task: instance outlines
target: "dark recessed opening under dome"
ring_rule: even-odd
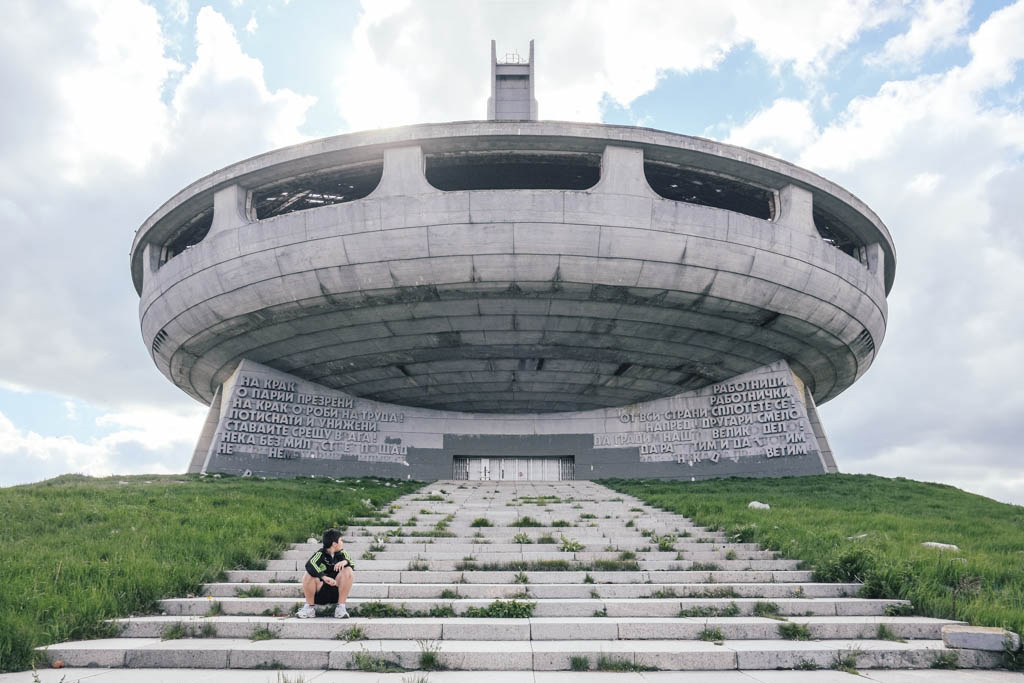
[[[258,220],[297,211],[353,201],[367,197],[379,184],[383,171],[383,161],[380,160],[342,169],[329,169],[266,187],[253,190],[252,205]]]
[[[858,239],[844,222],[829,212],[815,206],[813,210],[813,219],[816,229],[823,240],[846,254],[863,261],[860,249],[863,245],[862,241]]]
[[[212,204],[207,208],[197,214],[183,225],[173,238],[166,242],[161,254],[160,263],[165,263],[174,257],[202,241],[210,231],[213,219],[213,208]]]
[[[774,196],[771,191],[722,176],[705,173],[663,162],[644,161],[644,170],[648,183],[657,194],[667,199],[728,210],[766,220],[774,216]]]
[[[426,155],[426,178],[431,185],[443,191],[476,190],[538,189],[586,190],[596,184],[600,176],[601,155],[597,153],[553,152],[519,152],[507,151],[459,152]]]

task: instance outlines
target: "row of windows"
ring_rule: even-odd
[[[532,189],[541,190],[585,190],[594,186],[600,178],[601,155],[597,153],[492,151],[433,154],[425,154],[425,176],[431,185],[443,191]],[[339,169],[329,169],[252,191],[251,203],[256,219],[264,219],[293,212],[366,198],[377,186],[382,176],[383,162],[377,161]],[[666,199],[723,209],[766,220],[776,215],[775,197],[772,191],[733,179],[663,162],[644,162],[646,180],[654,192]],[[191,220],[167,243],[162,256],[163,263],[201,241],[212,226],[213,210],[211,206]],[[856,255],[861,244],[838,218],[815,207],[813,215],[817,230],[824,240],[848,254]]]

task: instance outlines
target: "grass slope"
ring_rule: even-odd
[[[372,480],[265,480],[180,476],[122,477],[99,479],[70,475],[31,485],[0,489],[0,611],[0,671],[19,671],[31,667],[34,647],[44,644],[112,635],[104,619],[155,610],[157,599],[196,593],[202,583],[216,581],[226,569],[261,566],[262,559],[278,555],[288,543],[302,541],[328,527],[345,525],[352,516],[370,512],[363,499],[378,507],[422,485],[418,483]]]
[[[804,560],[814,571],[816,581],[863,581],[862,597],[908,599],[917,613],[928,616],[960,619],[976,625],[999,626],[1018,632],[1024,631],[1024,507],[1004,504],[945,485],[865,475],[824,475],[775,479],[728,479],[698,482],[632,481],[618,480],[601,482],[616,490],[637,497],[660,508],[685,515],[699,524],[723,529],[740,541],[756,542],[789,558]],[[957,545],[960,552],[942,551],[920,545],[927,540]],[[771,511],[747,509],[747,504],[754,499],[771,505]]]

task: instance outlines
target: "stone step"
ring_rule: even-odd
[[[771,553],[759,553],[741,552],[727,556],[725,552],[699,552],[695,553],[661,552],[637,553],[622,559],[620,552],[577,552],[559,551],[556,547],[550,552],[509,552],[501,553],[489,552],[487,545],[479,545],[474,552],[438,552],[430,550],[415,552],[374,552],[371,558],[351,553],[353,562],[358,569],[384,569],[392,566],[379,564],[387,562],[407,565],[412,562],[450,563],[454,565],[461,562],[496,563],[562,561],[589,563],[600,561],[636,561],[642,563],[661,562],[670,563],[683,562],[719,563],[728,561],[773,562],[788,562],[784,560],[773,560]],[[302,569],[308,556],[300,559],[284,559],[267,561],[266,570],[283,570]]]
[[[668,583],[727,583],[731,582],[754,583],[795,583],[812,581],[813,572],[798,570],[771,571],[765,570],[754,571],[745,569],[736,571],[705,570],[695,571],[662,570],[653,572],[621,571],[524,571],[531,583],[585,583],[588,574],[595,584],[614,583],[652,583],[656,581]],[[518,572],[508,571],[410,571],[406,568],[402,571],[367,571],[360,564],[357,579],[357,583],[441,583],[445,584],[472,583],[514,583]],[[299,583],[305,570],[281,571],[252,570],[233,570],[225,572],[228,582],[251,583]]]
[[[862,585],[854,583],[681,583],[631,584],[535,583],[453,584],[367,583],[359,582],[354,585],[350,594],[353,598],[438,598],[443,591],[451,591],[463,598],[505,598],[526,591],[534,598],[588,598],[595,592],[601,597],[614,598],[637,598],[666,597],[673,594],[679,597],[699,597],[711,594],[768,599],[795,597],[796,593],[808,598],[854,596]],[[302,597],[301,586],[297,583],[226,583],[208,584],[202,587],[201,595],[217,598],[236,597],[241,593],[262,592],[264,597]]]
[[[636,560],[639,570],[644,571],[672,570],[685,571],[697,564],[699,569],[713,569],[702,565],[713,564],[716,570],[736,571],[741,570],[767,570],[772,571],[797,569],[800,563],[794,560],[729,560],[713,557],[703,560],[695,560],[687,558],[679,560]],[[422,570],[447,571],[471,570],[476,568],[463,565],[468,560],[442,560],[432,559],[428,555],[419,560],[353,560],[358,570],[374,570],[397,571],[415,569],[414,564]],[[576,553],[560,553],[549,559],[527,560],[517,557],[471,560],[480,565],[491,563],[505,564],[504,563],[554,560],[581,564],[580,570],[594,571],[590,566],[597,560],[575,558]],[[304,561],[288,560],[268,560],[266,564],[265,571],[297,571],[304,569]]]
[[[904,643],[874,640],[828,640],[801,642],[773,640],[727,640],[716,642],[673,640],[565,640],[537,641],[515,640],[437,640],[429,643],[412,640],[371,640],[348,642],[335,639],[276,639],[255,641],[229,638],[162,640],[154,638],[122,638],[61,643],[43,648],[50,661],[60,659],[69,667],[239,668],[355,669],[360,658],[386,659],[408,669],[417,669],[424,646],[435,649],[440,664],[453,670],[570,670],[573,658],[586,657],[592,669],[600,657],[666,670],[788,669],[812,664],[828,669],[838,658],[851,658],[858,669],[883,668],[929,668],[939,657],[956,652],[960,666],[984,668],[999,666],[1000,653],[946,649],[940,640],[915,640]]]
[[[536,603],[533,614],[538,617],[557,616],[587,617],[596,615],[614,617],[676,617],[684,610],[730,610],[734,603],[742,616],[751,614],[757,603],[765,601],[752,598],[675,598],[667,599],[589,598],[583,599],[561,598],[537,600],[522,598]],[[240,598],[226,597],[215,600],[211,598],[178,598],[159,601],[160,608],[167,614],[200,616],[209,613],[213,602],[217,602],[222,613],[226,615],[250,615],[273,614],[286,615],[297,602],[296,598]],[[784,598],[771,601],[777,606],[779,615],[834,616],[883,616],[887,609],[907,603],[899,600],[875,600],[852,598]],[[456,615],[463,614],[468,607],[484,608],[493,601],[485,599],[432,599],[428,598],[386,599],[353,598],[346,603],[352,608],[370,602],[382,602],[396,608],[403,607],[411,612],[425,612],[437,608],[452,608]]]
[[[371,559],[349,551],[354,563],[360,566],[366,562],[426,560],[455,562],[473,560],[479,562],[507,562],[559,560],[569,560],[581,562],[592,562],[598,560],[621,560],[621,551],[584,551],[576,552],[560,551],[556,545],[549,551],[513,551],[495,552],[487,545],[476,545],[470,550],[457,552],[429,549],[422,551],[373,551]],[[674,551],[668,552],[637,552],[626,559],[634,559],[641,562],[662,561],[671,562],[684,560],[706,562],[726,561],[726,551],[684,552]],[[301,568],[310,555],[269,561],[267,569]],[[766,551],[734,551],[733,560],[772,560],[773,554]]]
[[[438,530],[434,524],[409,526],[387,525],[371,525],[351,527],[344,531],[344,537],[347,543],[364,538],[369,539],[390,535],[399,535],[406,538],[436,538],[439,543],[441,538],[487,538],[510,543],[517,532],[540,536],[547,534],[556,536],[560,534],[578,536],[581,540],[596,542],[609,538],[619,538],[623,540],[649,538],[644,532],[650,532],[656,536],[676,536],[677,540],[693,542],[725,542],[730,539],[722,532],[707,532],[694,527],[642,526],[634,523],[634,527],[626,527],[624,523],[612,523],[608,520],[601,520],[603,524],[595,526],[553,526],[546,524],[519,527],[511,526],[473,527],[452,522],[442,531],[446,534],[435,534]],[[320,544],[300,544],[313,550]]]
[[[758,617],[659,618],[653,617],[604,618],[588,617],[560,617],[516,619],[458,618],[353,618],[341,620],[332,618],[328,617],[311,619],[253,616],[179,617],[155,616],[111,620],[121,628],[120,636],[124,638],[159,638],[170,628],[181,624],[187,633],[197,634],[206,626],[219,638],[248,638],[257,630],[268,630],[281,639],[339,639],[358,630],[359,639],[422,640],[614,640],[657,639],[699,640],[705,630],[720,630],[726,640],[783,640],[778,626],[788,624],[806,625],[812,639],[875,639],[881,623],[897,638],[940,640],[943,625],[962,623],[922,617],[850,616],[813,617],[795,616],[784,621]]]
[[[477,539],[470,539],[463,543],[386,542],[383,550],[372,549],[379,546],[372,542],[347,542],[344,549],[356,559],[362,552],[374,552],[378,557],[393,552],[418,553],[443,553],[464,554],[479,551],[498,553],[521,553],[557,551],[561,544],[560,538],[554,543],[519,544],[515,543],[482,543]],[[605,542],[584,547],[582,552],[597,552],[618,554],[624,551],[631,551],[640,554],[656,554],[660,552],[648,541],[643,542],[633,541],[614,543]],[[727,544],[723,545],[696,543],[690,544],[676,543],[669,553],[714,552],[712,548],[752,553],[767,553],[771,556],[771,551],[759,550],[756,544]],[[321,548],[318,544],[305,549],[285,550],[278,559],[304,561]]]

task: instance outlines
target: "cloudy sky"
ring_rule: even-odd
[[[872,206],[891,230],[899,257],[888,331],[879,359],[859,383],[821,409],[841,470],[945,482],[1004,501],[1024,504],[1024,175],[1024,2],[833,0],[813,10],[803,0],[745,0],[704,2],[596,0],[359,2],[299,0],[46,0],[4,0],[0,10],[0,231],[0,485],[25,483],[72,471],[91,474],[181,472],[187,465],[205,410],[157,373],[141,340],[127,256],[135,228],[168,197],[198,177],[242,158],[310,138],[410,123],[483,118],[488,90],[489,40],[496,38],[500,54],[536,47],[540,118],[632,124],[718,139],[780,156],[837,181]]]

